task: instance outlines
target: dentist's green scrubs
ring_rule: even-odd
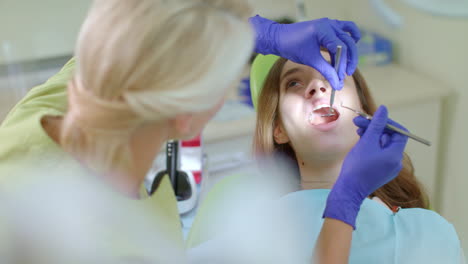
[[[0,254],[7,250],[6,245],[12,246],[19,236],[14,227],[27,217],[31,224],[43,219],[43,230],[50,230],[50,237],[46,237],[49,231],[45,232],[45,237],[36,236],[33,244],[28,236],[31,232],[25,235],[32,247],[49,244],[58,236],[73,230],[84,230],[77,235],[93,231],[88,235],[82,235],[88,239],[94,235],[92,242],[96,251],[88,258],[101,257],[118,261],[123,260],[150,261],[147,263],[159,263],[160,256],[171,253],[158,250],[168,245],[176,250],[183,250],[184,244],[176,200],[169,181],[166,176],[155,194],[147,198],[142,190],[140,200],[132,200],[117,192],[79,164],[74,158],[62,150],[44,131],[40,122],[41,118],[46,115],[63,116],[67,107],[66,87],[75,67],[75,60],[70,60],[60,72],[45,83],[34,88],[14,107],[0,126],[0,199],[11,202],[10,211],[2,209],[0,223],[0,236],[6,237],[11,242],[0,241]],[[59,218],[73,205],[78,207],[72,220]],[[98,217],[86,209],[96,205],[103,207]],[[87,190],[86,197],[80,197],[80,188]],[[34,213],[21,212],[21,205],[26,205],[27,210]],[[145,224],[153,228],[136,232],[134,229],[143,229]],[[165,241],[160,247],[154,241],[159,240]],[[66,242],[74,241],[75,237],[66,237]],[[65,226],[64,232],[57,231],[61,225]],[[80,199],[86,204],[76,205]],[[134,222],[143,226],[131,226]],[[51,201],[56,207],[52,210]],[[26,247],[20,255],[27,252]],[[105,199],[105,204],[98,204]],[[61,249],[57,249],[57,256]],[[85,210],[81,215],[80,210]],[[70,223],[70,228],[65,227]],[[53,218],[57,213],[57,219]]]

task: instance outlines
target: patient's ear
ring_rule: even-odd
[[[286,132],[286,131],[282,125],[281,122],[276,122],[276,124],[273,133],[275,143],[280,144],[284,144],[289,142],[289,138]]]
[[[169,121],[173,129],[174,134],[177,135],[177,138],[184,138],[188,137],[188,135],[192,134],[193,115],[189,114],[179,114]]]

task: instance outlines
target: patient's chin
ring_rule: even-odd
[[[300,156],[304,157],[303,159],[314,163],[319,162],[335,162],[343,159],[343,156],[345,156],[349,150],[342,145],[335,143],[327,144],[321,143],[307,149],[302,149]]]
[[[291,138],[295,152],[302,158],[315,162],[336,162],[342,160],[356,143],[358,139],[354,127],[348,131],[343,133],[329,133],[310,136],[311,135]]]

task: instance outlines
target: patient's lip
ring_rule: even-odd
[[[338,119],[331,122],[327,123],[326,123],[315,125],[311,124],[314,128],[322,132],[327,132],[332,130],[336,128],[338,124]]]

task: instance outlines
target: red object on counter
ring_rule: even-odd
[[[188,140],[184,140],[180,141],[181,151],[180,150],[181,158],[181,168],[191,171],[197,184],[200,184],[202,180],[202,169],[203,171],[202,164],[202,140],[201,135],[199,135],[192,139]]]
[[[181,146],[184,147],[201,147],[201,135],[198,136],[190,140],[185,140],[181,141]]]

